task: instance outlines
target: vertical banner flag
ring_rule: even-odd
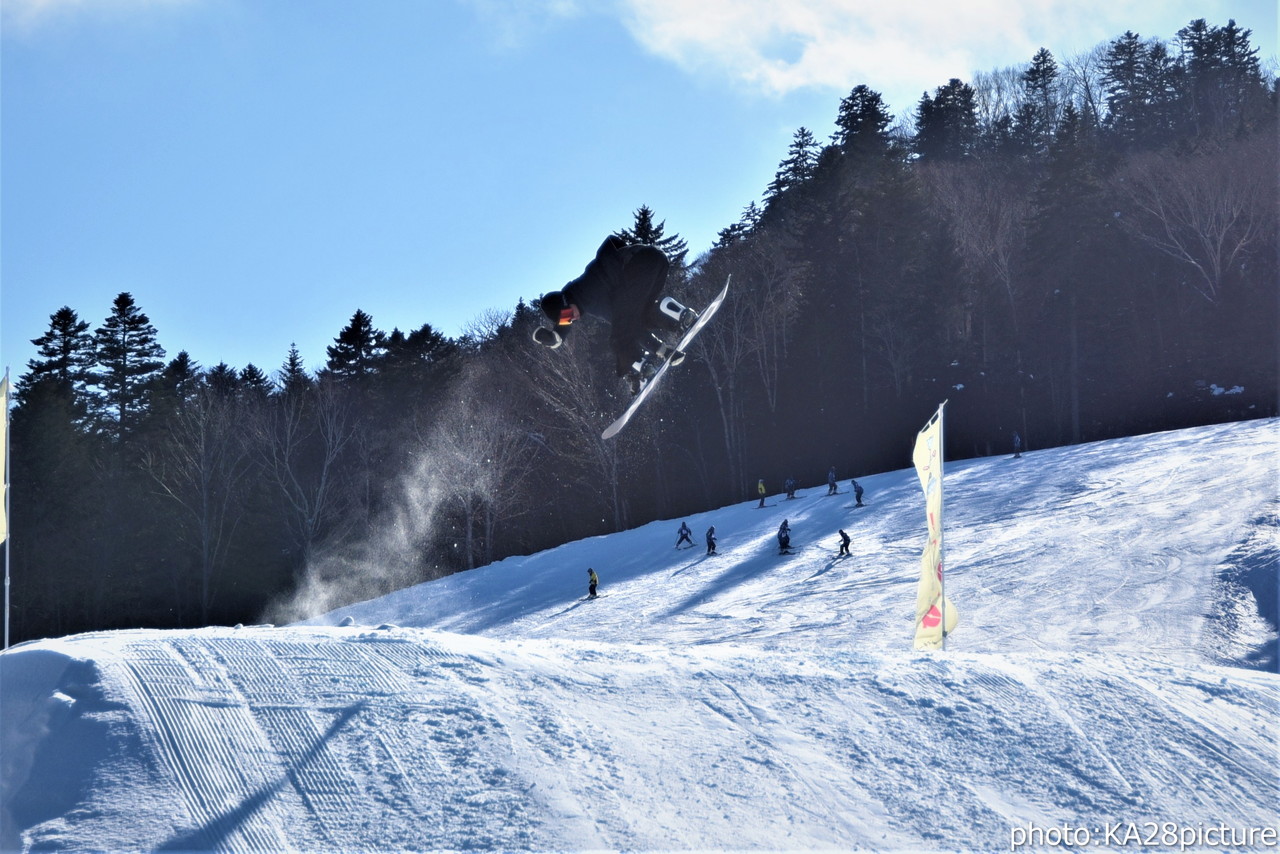
[[[8,433],[9,380],[7,370],[0,384],[0,543],[8,538],[8,504],[7,500],[8,478],[7,464],[8,458],[7,447]]]
[[[917,591],[914,646],[916,650],[933,650],[945,647],[945,636],[950,633],[958,621],[958,613],[944,595],[943,560],[942,420],[944,403],[917,436],[913,453],[913,460],[925,497],[928,526],[928,539],[921,557],[920,576]]]

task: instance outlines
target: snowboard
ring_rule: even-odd
[[[607,440],[618,434],[626,425],[643,403],[671,365],[671,358],[667,357],[649,380],[642,385],[625,411],[602,432],[602,439]],[[731,275],[723,287],[671,351],[672,357],[677,352],[685,352],[688,346],[714,315],[726,297]]]

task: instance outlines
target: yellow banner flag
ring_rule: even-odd
[[[8,478],[7,464],[8,458],[7,448],[9,420],[8,416],[9,396],[9,381],[7,371],[5,375],[0,381],[0,471],[3,475],[0,479],[0,542],[4,542],[8,536],[8,504],[7,500]]]
[[[943,562],[942,419],[942,406],[918,435],[913,452],[913,462],[925,496],[928,537],[921,559],[919,584],[917,588],[915,646],[916,650],[931,650],[943,647],[945,635],[950,633],[958,621],[958,612],[944,596]]]

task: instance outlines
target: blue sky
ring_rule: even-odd
[[[930,0],[884,3],[849,0],[321,0],[4,0],[0,54],[0,360],[20,376],[53,312],[67,304],[96,328],[120,291],[130,291],[155,325],[170,357],[185,349],[201,364],[277,370],[294,342],[312,370],[358,307],[386,331],[430,325],[454,336],[488,310],[505,310],[577,276],[605,234],[631,224],[633,211],[646,204],[699,255],[764,191],[801,125],[827,141],[840,100],[858,83],[873,87],[900,114],[947,79],[1024,63],[1043,45],[1063,60],[1129,30],[1166,40],[1194,17],[1251,28],[1265,64],[1277,56],[1274,1],[972,0],[946,11]]]

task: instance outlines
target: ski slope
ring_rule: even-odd
[[[911,650],[915,582],[925,525],[918,482],[910,469],[862,478],[866,507],[816,485],[789,502],[779,495],[688,517],[697,546],[676,551],[676,519],[504,561],[285,626],[97,633],[25,644],[0,655],[0,848],[23,850],[395,851],[400,850],[1002,850],[1052,829],[1089,833],[1089,848],[1202,848],[1262,849],[1280,822],[1280,676],[1275,671],[1280,421],[1266,419],[947,465],[947,591],[961,617],[944,653]],[[795,555],[777,555],[776,529],[788,519]],[[602,599],[585,602],[587,567],[600,573]],[[836,559],[839,527],[852,535],[852,557]],[[701,534],[716,526],[720,554],[707,557]]]

